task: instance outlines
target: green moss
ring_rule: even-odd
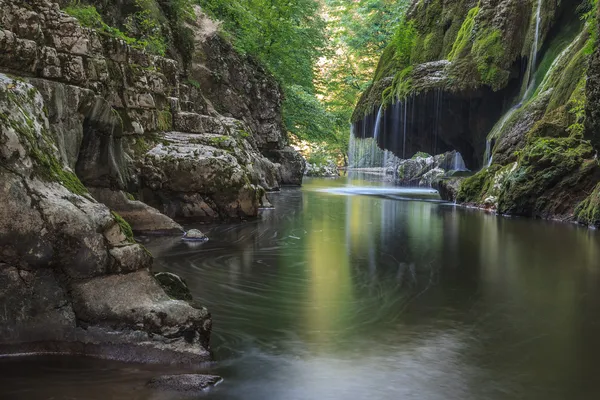
[[[30,157],[34,163],[34,174],[41,179],[51,182],[57,182],[61,184],[71,192],[78,195],[86,195],[88,191],[75,174],[69,170],[65,169],[63,165],[54,153],[54,140],[41,122],[36,129],[35,117],[22,108],[23,105],[30,104],[33,108],[33,100],[37,94],[37,90],[30,87],[25,95],[7,92],[7,96],[8,100],[14,103],[21,111],[20,118],[3,115],[2,119],[12,127],[24,143]]]
[[[173,117],[171,112],[167,110],[163,110],[158,113],[157,124],[159,130],[162,131],[169,131],[172,129],[173,123]]]
[[[459,57],[462,53],[469,43],[471,39],[473,30],[475,23],[475,19],[479,13],[480,9],[479,5],[469,10],[469,11],[465,20],[461,26],[456,39],[448,56],[448,60],[453,60]]]
[[[201,89],[201,87],[200,83],[196,80],[189,78],[188,77],[187,82],[188,84],[199,90]]]
[[[427,153],[423,152],[417,152],[416,155],[415,153],[411,159],[423,158],[427,158],[431,157],[431,155]]]
[[[496,174],[501,168],[499,165],[493,165],[488,168],[485,168],[476,174],[463,180],[460,186],[457,197],[457,202],[472,204],[481,204],[493,186],[493,180]]]
[[[119,225],[122,232],[126,237],[129,242],[134,243],[136,243],[135,242],[132,229],[128,222],[122,218],[119,214],[113,211],[111,211],[111,213],[114,219],[118,224]]]
[[[510,73],[501,67],[504,63],[505,51],[505,46],[502,40],[502,32],[498,29],[484,28],[477,36],[473,44],[472,53],[482,82],[488,85],[494,90],[500,90],[507,84]]]
[[[549,211],[559,207],[571,197],[568,189],[558,190],[564,180],[581,184],[582,178],[597,162],[593,160],[595,152],[589,142],[570,137],[560,138],[532,138],[518,154],[518,167],[510,176],[505,183],[498,205],[499,212],[528,216],[542,216],[553,213]],[[564,185],[573,190],[572,185]],[[558,195],[567,197],[562,198]]]
[[[382,94],[382,104],[386,105],[393,103],[398,99],[406,98],[412,92],[413,88],[413,81],[412,77],[413,67],[409,66],[396,74],[392,82],[392,85],[384,90]]]
[[[143,8],[143,5],[149,2],[144,0],[137,0],[136,3],[138,10],[127,18],[126,25],[128,32],[136,34],[138,38],[127,35],[117,28],[109,26],[103,21],[102,17],[98,12],[95,6],[82,4],[77,0],[73,0],[71,4],[62,10],[74,17],[80,22],[82,26],[93,29],[102,34],[122,40],[132,47],[164,56],[166,53],[166,43],[164,38],[160,34],[160,26],[155,16],[153,16],[151,11]]]
[[[578,222],[587,225],[596,227],[600,227],[600,183],[594,190],[591,195],[582,202],[576,207],[574,215]]]

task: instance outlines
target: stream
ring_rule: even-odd
[[[196,300],[209,308],[213,316],[212,348],[217,362],[207,365],[204,372],[222,375],[224,382],[197,398],[239,400],[454,399],[458,400],[507,399],[600,399],[600,233],[570,224],[500,217],[438,201],[428,190],[404,189],[362,179],[341,178],[336,180],[309,179],[303,188],[287,188],[269,197],[276,209],[263,211],[260,221],[199,227],[211,238],[206,244],[189,244],[173,238],[147,238],[144,243],[155,256],[155,270],[175,272],[187,282]],[[128,399],[188,399],[180,394],[150,392],[143,385],[150,377],[173,370],[164,367],[136,365],[76,357],[40,356],[0,359],[0,399]]]

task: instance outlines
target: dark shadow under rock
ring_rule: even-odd
[[[179,375],[166,375],[157,377],[150,380],[147,384],[149,388],[161,390],[183,392],[200,392],[218,384],[222,381],[221,377],[213,375],[187,374],[183,374]]]

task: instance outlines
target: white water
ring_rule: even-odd
[[[542,0],[538,0],[537,3],[535,28],[534,35],[534,39],[527,69],[526,88],[524,91],[517,104],[510,109],[494,127],[487,138],[486,145],[486,150],[484,156],[484,166],[488,167],[491,166],[493,159],[491,144],[493,138],[501,134],[504,127],[516,111],[520,108],[530,95],[535,86],[535,70],[537,63],[537,59],[539,43],[539,37],[541,21],[541,10]]]
[[[453,169],[455,171],[466,171],[467,169],[463,158],[460,152],[455,152],[454,158]]]

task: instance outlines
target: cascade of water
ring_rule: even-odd
[[[466,171],[467,169],[463,158],[460,152],[455,152],[453,166],[453,170],[456,171]]]
[[[378,138],[380,133],[381,126],[381,122],[383,106],[382,104],[379,108],[376,119],[373,136],[375,140],[376,142]]]
[[[403,122],[404,126],[403,131],[403,154],[402,158],[406,160],[406,144],[407,124],[407,123],[408,101],[406,99],[404,102],[404,111]]]
[[[534,39],[531,51],[531,55],[528,61],[527,73],[525,81],[525,89],[517,104],[510,109],[494,127],[488,136],[486,142],[486,150],[484,156],[484,165],[488,167],[492,164],[493,158],[491,145],[492,139],[502,132],[505,125],[516,111],[520,108],[527,99],[535,86],[535,70],[537,62],[538,49],[539,45],[539,39],[541,20],[541,12],[542,0],[537,0],[537,5],[535,18],[536,18],[535,24]]]
[[[348,165],[346,165],[350,168],[354,167],[356,154],[356,149],[355,128],[354,124],[350,124],[350,133],[348,149]]]

